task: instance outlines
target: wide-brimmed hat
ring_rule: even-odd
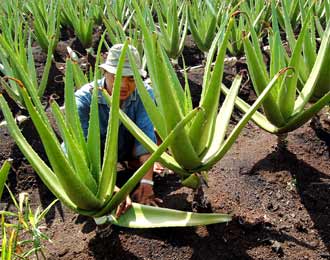
[[[116,74],[119,61],[119,58],[122,51],[124,45],[122,44],[114,44],[109,50],[109,52],[107,58],[105,62],[98,67],[100,67],[106,71],[113,74]],[[135,60],[137,66],[139,70],[140,75],[144,77],[146,76],[146,71],[142,69],[142,65],[140,56],[137,50],[134,46],[130,45],[128,45],[129,48]],[[123,68],[122,72],[122,76],[132,76],[134,75],[133,70],[130,64],[128,54],[127,52],[125,59]]]

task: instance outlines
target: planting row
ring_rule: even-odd
[[[196,0],[190,1],[75,1],[67,0],[22,2],[18,1],[1,1],[1,28],[0,41],[1,87],[18,106],[26,110],[34,124],[42,141],[49,161],[49,166],[42,160],[22,134],[4,96],[0,94],[0,106],[10,133],[20,149],[51,192],[67,206],[78,213],[96,218],[99,223],[110,221],[119,225],[132,227],[188,226],[230,221],[231,215],[187,213],[133,203],[132,207],[118,219],[112,214],[132,191],[156,161],[180,175],[182,184],[197,190],[207,179],[207,171],[226,154],[250,119],[266,131],[281,135],[300,127],[330,102],[328,69],[330,60],[330,1],[200,1]],[[55,100],[50,100],[50,107],[62,136],[58,138],[45,111],[45,106],[41,101],[45,91],[60,32],[64,28],[71,28],[83,46],[90,54],[96,57],[95,69],[87,73],[80,67],[74,52],[70,51],[65,68],[65,99],[63,112]],[[177,63],[184,47],[185,37],[190,32],[198,48],[206,54],[201,98],[198,107],[193,107],[188,83],[181,85],[176,73]],[[120,121],[151,155],[120,189],[116,191],[117,165],[118,133]],[[128,61],[134,82],[145,109],[161,141],[160,145],[155,144],[120,108],[121,79]],[[222,84],[226,54],[245,57],[253,87],[258,96],[251,106],[237,96],[243,78],[237,74],[230,87]],[[98,88],[98,79],[102,77],[98,65],[104,63],[101,52],[103,46],[109,47],[123,42],[111,95],[105,88]],[[84,136],[77,108],[74,91],[90,81],[94,82],[90,107],[88,135]],[[101,144],[98,100],[101,96],[111,108],[105,144]],[[42,78],[38,78],[35,65],[32,46],[37,42],[47,54]],[[228,133],[228,125],[235,105],[244,112],[242,117],[233,130]],[[140,74],[143,69],[148,69],[155,100],[150,96]],[[104,29],[97,50],[92,48],[93,31]],[[141,66],[137,63],[129,45],[135,46],[143,60]],[[222,92],[226,97],[219,110],[219,97]]]

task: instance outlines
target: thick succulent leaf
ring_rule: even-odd
[[[177,75],[175,70],[164,50],[161,50],[162,52],[163,57],[168,73],[169,80],[172,82],[173,92],[176,99],[182,112],[183,112],[183,109],[185,101],[185,94]]]
[[[155,60],[153,55],[154,51],[154,47],[152,35],[145,21],[138,3],[137,0],[132,0],[132,2],[136,15],[137,20],[143,34],[144,39],[144,43],[145,49],[144,47],[146,57],[148,62],[148,69],[152,82],[157,82],[154,76],[156,73],[154,72],[156,68],[155,67]],[[159,93],[157,91],[157,87],[155,90],[155,97],[158,105],[160,105]]]
[[[47,124],[43,120],[41,116],[33,105],[29,97],[25,88],[22,88],[22,92],[23,96],[27,109],[36,128],[43,144],[45,150],[50,163],[52,167],[54,172],[57,176],[59,181],[72,201],[74,201],[80,208],[87,209],[96,209],[101,206],[100,202],[88,187],[86,184],[85,180],[82,180],[76,175],[65,154],[61,147],[59,142],[53,130],[48,129]]]
[[[243,128],[248,122],[256,111],[261,105],[265,100],[267,96],[275,85],[275,84],[278,79],[285,71],[284,70],[274,76],[265,89],[253,104],[242,118],[229,135],[221,147],[212,157],[207,159],[208,160],[203,160],[203,164],[205,165],[198,170],[206,170],[210,168],[215,163],[223,157],[233,144],[236,140]]]
[[[169,132],[183,119],[184,115],[183,111],[184,107],[179,105],[178,97],[176,92],[173,88],[176,83],[168,80],[172,77],[168,65],[165,60],[164,54],[159,43],[156,43],[155,52],[156,65],[156,69],[157,87],[159,90],[161,101],[162,110],[166,112],[165,123],[166,121],[167,132]],[[197,155],[193,147],[187,131],[182,130],[178,137],[177,142],[170,146],[171,151],[179,164],[183,166],[184,168],[189,169],[197,167],[200,163],[200,160]],[[185,92],[181,89],[183,96]]]
[[[285,29],[286,35],[290,48],[293,50],[295,47],[296,42],[293,29],[291,24],[290,21],[288,6],[288,4],[286,1],[282,1],[283,16],[285,25]]]
[[[177,52],[177,56],[179,56],[182,52],[184,47],[186,36],[188,32],[188,25],[187,10],[187,6],[185,6],[185,13],[181,19],[180,24],[184,22],[182,35],[181,34],[181,39],[179,45],[179,50]],[[184,21],[183,20],[184,18]],[[181,26],[180,27],[181,29]]]
[[[157,88],[160,94],[161,104],[164,111],[167,111],[167,116],[165,120],[168,133],[183,117],[183,112],[180,105],[180,101],[174,90],[174,83],[169,80],[171,77],[170,70],[166,65],[165,56],[159,43],[155,42],[155,51],[154,55],[156,66],[156,73],[155,77],[157,81],[153,83],[157,86],[154,87]],[[184,94],[182,88],[181,89],[183,96]]]
[[[218,49],[218,44],[222,42],[225,32],[226,32],[225,27],[228,21],[229,17],[225,15],[224,21],[221,25],[212,43],[208,53],[204,71],[202,89],[201,100],[202,100],[210,84],[209,83],[213,66],[212,64],[214,60],[214,56],[216,52]]]
[[[268,121],[268,120],[265,115],[264,115],[258,111],[255,111],[255,112],[251,118],[251,120],[264,130],[268,132],[273,133],[277,132],[278,128]],[[250,105],[245,102],[244,100],[237,96],[236,99],[235,104],[238,108],[238,109],[244,113],[245,113],[249,110],[250,106]],[[226,94],[224,95],[228,95],[229,91],[230,91],[226,86],[222,85],[222,91]]]
[[[215,126],[215,130],[214,130],[212,139],[210,147],[207,149],[207,153],[205,155],[202,161],[206,161],[214,155],[220,148],[223,142],[232,113],[235,103],[235,99],[237,95],[240,85],[242,78],[241,76],[236,76],[231,87],[225,100],[220,110],[216,119]]]
[[[156,1],[155,4],[154,8],[157,14],[158,22],[160,30],[160,36],[159,36],[162,43],[167,52],[170,52],[171,46],[171,39],[169,33],[169,31],[165,28],[169,28],[168,27],[165,22],[164,19],[163,15],[160,9],[161,8],[159,2]],[[154,22],[152,19],[150,22]],[[168,8],[171,9],[173,8]],[[172,21],[167,21],[170,22]]]
[[[202,36],[199,31],[197,27],[193,17],[191,7],[192,9],[192,5],[189,2],[188,7],[188,20],[189,28],[193,36],[195,42],[199,49],[206,52],[208,49],[204,42],[202,38]]]
[[[127,40],[124,44],[122,51],[119,58],[118,67],[116,74],[115,80],[113,84],[112,97],[111,109],[110,109],[107,133],[105,144],[104,154],[104,158],[102,166],[102,171],[100,176],[98,196],[103,203],[104,203],[110,199],[113,193],[116,181],[117,171],[116,173],[118,143],[119,121],[120,94],[121,83],[122,79],[122,72],[126,55],[127,56],[128,42]]]
[[[10,98],[14,100],[20,107],[24,107],[24,102],[22,97],[21,97],[19,88],[16,82],[12,81],[7,83],[3,78],[4,77],[0,77],[1,88],[2,88],[6,91]],[[4,56],[0,48],[0,57],[2,68],[1,67],[1,72],[5,75],[12,75],[14,74],[10,64]]]
[[[258,56],[258,51],[256,51],[257,48],[261,49],[260,48],[257,43],[253,42],[253,46],[246,36],[243,39],[245,53],[246,53],[249,72],[253,83],[253,86],[258,96],[264,90],[268,83],[268,76],[265,75],[264,70],[265,65],[262,57]],[[263,104],[264,111],[266,116],[271,122],[277,126],[281,126],[284,124],[284,120],[282,116],[278,106],[277,106],[275,97],[270,93]],[[254,30],[251,26],[251,31],[255,31]]]
[[[288,66],[293,67],[295,71],[293,75],[290,71],[286,73],[291,73],[291,77],[286,77],[282,82],[281,88],[278,97],[278,102],[282,115],[286,121],[292,114],[294,107],[297,91],[297,85],[299,70],[301,60],[301,53],[304,40],[308,27],[306,22],[303,27],[295,44],[291,58]]]
[[[34,150],[29,143],[22,134],[20,130],[16,124],[15,120],[11,113],[7,103],[2,95],[0,95],[0,103],[1,109],[7,122],[8,128],[11,135],[22,152],[39,176],[43,182],[57,198],[58,198],[66,205],[73,210],[77,210],[77,205],[73,203],[66,193],[59,181],[58,178],[44,162]]]
[[[185,96],[184,109],[184,113],[185,115],[189,113],[192,109],[193,111],[193,106],[191,93],[189,85],[187,72],[185,62],[183,56],[182,58],[183,63],[183,67],[184,73],[183,71],[185,82],[184,88]]]
[[[88,132],[87,141],[87,146],[88,156],[90,160],[91,167],[91,171],[94,178],[98,183],[99,179],[99,175],[101,167],[101,152],[100,129],[99,117],[98,104],[98,97],[99,91],[96,79],[94,82],[94,86],[90,110],[90,116]]]
[[[147,112],[149,117],[160,136],[163,140],[166,136],[166,131],[164,118],[162,114],[160,112],[154,101],[149,94],[144,84],[138,71],[137,65],[135,64],[134,60],[130,51],[129,50],[129,55],[130,63],[133,69],[135,82],[140,96],[143,104]]]
[[[79,147],[79,143],[75,142],[73,136],[70,134],[69,127],[66,125],[64,117],[58,105],[55,101],[52,101],[51,104],[52,111],[57,124],[60,131],[66,147],[69,152],[70,150],[71,165],[74,169],[75,173],[86,186],[96,195],[97,189],[97,185],[95,180],[92,176],[90,170],[88,166],[88,161],[84,160],[83,153]]]
[[[270,74],[270,78],[272,78],[279,70],[285,66],[284,62],[283,60],[285,56],[284,55],[285,51],[282,45],[280,35],[280,29],[279,29],[277,13],[275,8],[275,4],[274,0],[272,2],[272,35],[270,38],[271,55]],[[278,89],[277,88],[272,92],[274,92],[278,93]]]
[[[72,135],[80,145],[80,149],[83,151],[84,157],[84,158],[88,158],[87,155],[87,147],[80,120],[77,108],[77,104],[76,104],[74,91],[75,91],[74,85],[73,74],[72,61],[68,59],[66,62],[65,85],[65,117],[67,125],[73,126],[72,127]],[[70,151],[68,151],[68,154],[70,154]]]
[[[193,173],[188,177],[186,178],[181,180],[181,184],[186,187],[188,187],[195,190],[200,187],[201,187],[201,177],[197,173]]]
[[[330,84],[329,71],[324,67],[330,65],[330,60],[329,49],[328,49],[325,55],[326,56],[325,59],[323,67],[321,69],[317,83],[313,93],[313,98],[319,99],[320,98],[327,94],[330,90]],[[325,32],[325,37],[327,37],[327,35]]]
[[[176,126],[169,134],[159,147],[148,159],[130,178],[121,188],[119,192],[116,193],[106,206],[95,214],[96,217],[102,216],[110,212],[118,206],[134,188],[136,186],[146,173],[153,165],[156,160],[158,160],[161,155],[165,152],[169,145],[178,139],[178,136],[184,127],[201,109],[197,108],[189,113],[184,119],[179,122]]]
[[[99,181],[101,166],[101,144],[100,131],[99,112],[98,107],[99,87],[97,82],[99,71],[99,67],[95,65],[94,78],[94,86],[91,103],[90,110],[90,115],[88,132],[87,141],[87,147],[88,157],[90,165],[90,171],[97,184]],[[101,38],[98,48],[97,55],[96,64],[100,64],[101,50],[105,37],[105,31]]]
[[[286,125],[278,130],[278,133],[283,133],[295,130],[296,129],[305,123],[312,118],[312,116],[319,112],[324,106],[329,104],[330,100],[330,92],[329,92],[325,95],[314,104],[312,105],[307,109],[292,117]]]
[[[9,162],[12,160],[6,160],[0,169],[0,202],[1,200],[2,194],[4,189],[5,183],[7,179],[8,174],[11,167],[11,163]]]
[[[31,36],[29,36],[27,46],[27,56],[28,54],[27,61],[27,69],[31,74],[30,78],[32,81],[34,86],[38,86],[37,79],[36,74],[37,76],[36,69],[36,68],[33,55],[32,48],[32,43]]]
[[[15,81],[19,85],[24,85],[28,91],[33,101],[33,102],[37,109],[41,114],[44,109],[43,105],[41,103],[37,93],[37,85],[35,85],[32,78],[36,75],[30,75],[27,69],[28,65],[25,48],[25,42],[22,38],[22,33],[19,33],[20,38],[18,43],[19,47],[20,53],[16,53],[15,49],[12,42],[8,41],[5,36],[0,34],[0,45],[4,50],[10,59],[10,63],[17,79],[8,77]],[[43,115],[44,119],[47,118]],[[50,127],[49,123],[48,125],[49,129]]]
[[[324,33],[324,29],[323,29],[321,21],[319,17],[315,16],[314,18],[316,26],[316,28],[317,32],[321,39],[323,38]]]
[[[164,208],[156,207],[133,203],[131,208],[124,214],[118,219],[112,218],[111,224],[112,223],[119,226],[131,228],[150,228],[173,227],[181,227],[196,226],[213,224],[227,222],[231,221],[232,218],[231,215],[215,213],[198,213],[188,212]]]
[[[47,87],[48,79],[52,63],[53,55],[52,55],[54,47],[56,43],[56,38],[54,37],[50,40],[49,45],[49,46],[47,54],[46,62],[41,80],[39,86],[38,91],[38,95],[41,99],[43,97],[46,87]]]
[[[296,114],[303,110],[305,106],[312,96],[315,90],[322,91],[323,88],[328,88],[328,85],[319,85],[317,81],[321,80],[323,81],[327,74],[329,63],[330,65],[330,23],[329,23],[323,37],[315,63],[308,79],[298,97],[295,103],[294,112]],[[324,91],[325,94],[328,91]]]
[[[223,28],[225,31],[224,36],[222,41],[216,58],[215,65],[210,78],[208,86],[200,103],[200,105],[204,110],[204,115],[200,114],[194,120],[190,128],[189,135],[193,145],[198,155],[200,155],[210,144],[214,129],[218,107],[221,90],[221,84],[223,75],[224,65],[224,59],[227,47],[229,36],[234,22],[234,18],[231,18],[227,27],[228,28]]]

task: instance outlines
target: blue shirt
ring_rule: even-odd
[[[156,143],[156,138],[153,125],[147,114],[137,90],[136,88],[133,93],[125,100],[121,106],[121,108],[130,119],[152,140]],[[118,161],[126,160],[133,157],[133,149],[135,145],[135,157],[137,158],[142,155],[149,153],[129,132],[122,123],[120,123],[118,141]],[[90,107],[92,96],[93,82],[85,85],[75,92],[75,97],[79,115],[85,138],[87,138],[89,122]],[[102,150],[103,151],[106,136],[110,109],[106,101],[101,92],[99,92],[98,101],[100,127],[100,131]],[[144,84],[150,96],[154,99],[152,88],[148,84]],[[100,87],[104,87],[105,78],[103,78],[97,82]]]

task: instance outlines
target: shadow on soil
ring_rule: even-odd
[[[188,248],[192,249],[192,255],[190,259],[253,259],[247,253],[248,250],[263,245],[271,245],[273,249],[279,256],[283,256],[283,252],[281,248],[274,245],[274,241],[282,242],[289,241],[310,249],[314,249],[313,247],[288,235],[282,233],[262,224],[255,225],[255,224],[240,223],[238,218],[227,224],[208,225],[206,229],[199,231],[195,228],[164,228],[148,230],[146,229],[140,229],[134,230],[115,227],[109,227],[99,232],[89,243],[89,247],[90,253],[98,259],[140,259],[123,248],[119,235],[124,233],[126,238],[128,236],[132,237],[136,236],[145,238],[152,241],[159,241],[162,246],[153,249],[161,251],[165,244],[166,248],[172,248],[171,251],[181,250]],[[130,243],[130,249],[134,251],[134,243]],[[141,241],[137,247],[141,247]],[[153,245],[157,245],[157,242],[153,242]],[[146,249],[149,246],[145,244]]]
[[[255,223],[248,223],[236,216],[229,224],[218,224],[197,228],[170,228],[148,229],[131,229],[119,228],[115,226],[109,226],[100,230],[90,219],[82,217],[78,220],[85,223],[83,232],[89,232],[97,228],[97,234],[89,243],[89,252],[98,259],[139,259],[136,255],[135,250],[149,247],[148,241],[152,241],[153,253],[162,255],[163,247],[170,248],[172,252],[189,249],[193,252],[190,259],[254,259],[248,254],[248,250],[264,245],[271,246],[272,250],[280,257],[284,255],[281,247],[276,244],[288,241],[309,249],[314,249],[311,245],[275,229],[270,223],[261,222]],[[170,194],[167,189],[163,207],[176,207],[180,209],[191,210],[192,206],[187,200],[187,194]],[[177,177],[173,175],[165,178],[168,182],[172,184],[171,190],[176,189]],[[126,243],[130,243],[130,252],[126,250],[121,240],[124,233]],[[135,237],[144,238],[147,240],[139,239],[135,249]],[[173,204],[174,201],[181,202]],[[149,257],[156,257],[154,255]],[[135,254],[129,253],[134,252]]]
[[[328,149],[328,153],[330,156],[330,136],[329,129],[327,129],[323,128],[322,124],[320,120],[320,118],[317,114],[311,121],[310,125],[311,127],[314,131],[316,135],[320,140],[324,141]]]
[[[164,246],[171,251],[182,250],[188,248],[192,251],[191,259],[254,259],[249,255],[248,250],[262,246],[269,246],[281,258],[284,254],[280,243],[289,242],[312,250],[316,249],[312,245],[278,230],[270,224],[262,221],[255,223],[244,222],[241,218],[235,217],[229,224],[218,224],[200,228],[179,228],[141,229],[132,230],[110,226],[103,228],[97,227],[92,219],[81,216],[77,219],[77,223],[85,223],[82,232],[87,233],[97,230],[96,235],[88,244],[90,254],[97,259],[139,259],[135,251],[148,246],[148,241],[157,241],[152,243],[154,251],[162,251]],[[252,174],[262,169],[272,172],[288,170],[296,181],[297,189],[302,201],[313,221],[315,227],[322,237],[324,244],[329,248],[330,239],[326,233],[322,233],[330,224],[329,213],[330,203],[327,199],[330,184],[327,176],[296,157],[296,155],[287,150],[273,152],[257,163],[251,171]],[[175,208],[183,210],[192,210],[192,205],[187,199],[188,195],[184,193],[174,194],[170,193],[180,188],[179,179],[176,175],[168,175],[164,177],[158,175],[155,181],[156,194],[164,199],[164,207]],[[130,252],[121,241],[124,235],[126,243],[130,243]],[[144,238],[148,240],[139,239],[135,249],[136,237]]]
[[[314,224],[314,228],[317,229],[325,245],[330,253],[330,241],[329,232],[326,232],[330,225],[330,202],[329,198],[330,182],[330,178],[326,175],[297,157],[294,153],[286,149],[282,149],[273,152],[255,164],[251,172],[252,174],[261,170],[266,170],[272,172],[276,172],[285,170],[289,171],[296,183],[296,187],[302,203],[310,216]],[[330,144],[329,139],[327,144]]]

